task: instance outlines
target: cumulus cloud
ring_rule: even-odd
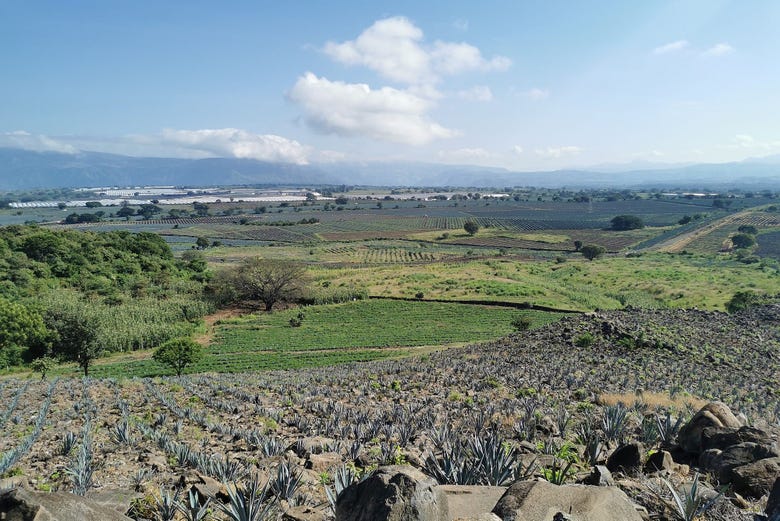
[[[704,56],[717,57],[731,54],[736,51],[732,46],[727,43],[719,43],[702,52]]]
[[[652,53],[656,55],[668,54],[680,51],[688,47],[690,43],[686,40],[679,40],[659,46],[653,49]]]
[[[436,41],[431,45],[425,43],[423,31],[406,18],[398,16],[379,20],[366,29],[355,39],[340,43],[327,42],[322,50],[334,60],[349,65],[362,65],[376,72],[386,79],[411,85],[437,82],[442,75],[451,75],[471,71],[506,70],[511,64],[511,60],[500,55],[486,60],[478,48],[464,42],[452,42]]]
[[[75,154],[79,152],[79,149],[71,145],[45,135],[39,134],[32,134],[22,129],[17,131],[7,132],[0,134],[0,146],[6,146],[40,152],[54,152],[70,154]]]
[[[415,145],[423,145],[435,139],[453,137],[457,133],[430,120],[426,114],[431,107],[431,101],[407,91],[386,87],[372,90],[367,84],[354,84],[320,78],[310,72],[300,77],[288,95],[291,100],[299,104],[304,111],[307,123],[321,132],[347,136],[366,136],[371,138]]]
[[[473,101],[477,101],[488,102],[492,100],[493,96],[492,92],[490,88],[486,86],[476,86],[469,89],[458,91],[457,96],[462,99]]]
[[[542,149],[535,149],[535,154],[545,159],[556,159],[567,156],[576,155],[584,150],[578,146],[562,146],[560,147],[549,147]]]
[[[262,135],[235,128],[226,128],[222,129],[184,130],[165,129],[162,133],[162,143],[195,150],[221,157],[228,157],[306,164],[308,152],[307,148],[296,141],[275,135]]]
[[[512,149],[515,154],[518,155],[522,155],[524,151],[524,149],[523,147],[519,145],[515,145]]]

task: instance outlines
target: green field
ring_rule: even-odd
[[[338,363],[404,356],[426,347],[433,348],[494,339],[513,332],[511,321],[518,316],[527,316],[531,321],[531,327],[535,328],[559,319],[562,314],[531,310],[520,310],[508,307],[417,301],[369,300],[290,309],[269,314],[255,314],[217,322],[215,339],[206,350],[206,357],[187,372],[234,372],[250,370],[314,367]],[[171,374],[168,370],[149,359],[136,359],[125,357],[114,361],[106,358],[90,370],[94,376],[129,376]],[[298,316],[303,311],[304,317],[300,327],[291,327],[290,319]]]

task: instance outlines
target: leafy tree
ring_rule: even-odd
[[[620,215],[615,217],[611,221],[611,229],[617,231],[631,230],[644,228],[644,224],[641,218],[633,215]]]
[[[574,243],[575,251],[580,251],[583,245],[583,242],[580,240],[575,240]]]
[[[199,249],[204,249],[208,248],[209,244],[209,242],[208,238],[204,237],[198,237],[196,241],[196,247]]]
[[[207,204],[198,202],[194,202],[193,204],[193,208],[195,212],[198,216],[207,216],[209,212],[209,207]]]
[[[734,247],[735,248],[739,249],[752,247],[756,243],[755,238],[751,235],[744,233],[738,233],[731,237],[731,240]]]
[[[476,221],[472,220],[467,220],[464,224],[464,230],[471,236],[475,235],[478,231],[479,229],[479,225]]]
[[[756,226],[752,225],[740,225],[738,228],[738,232],[751,235],[756,235],[758,232]]]
[[[40,314],[29,309],[22,304],[12,302],[4,298],[0,298],[0,353],[9,365],[13,362],[17,362],[18,356],[21,348],[44,342],[48,332]]]
[[[97,316],[84,304],[70,307],[48,309],[44,318],[49,329],[53,331],[55,336],[52,347],[53,353],[67,360],[75,362],[84,370],[84,376],[88,376],[90,364],[103,353],[104,348],[99,341],[99,332],[100,324]]]
[[[159,363],[169,366],[175,371],[177,376],[181,376],[184,370],[187,366],[195,363],[202,358],[202,348],[198,343],[189,338],[177,338],[164,343],[156,349],[153,355],[153,359]]]
[[[125,218],[127,221],[132,216],[136,214],[136,210],[128,206],[124,206],[116,212],[116,216]]]
[[[246,301],[259,301],[263,303],[266,311],[271,311],[274,305],[279,302],[293,302],[301,296],[305,285],[305,270],[301,265],[287,261],[266,259],[256,257],[246,259],[238,267],[219,272],[215,277],[210,288],[219,303],[229,303],[241,300]]]
[[[591,261],[597,258],[602,256],[606,251],[604,247],[597,245],[586,245],[581,247],[580,251],[584,257]]]
[[[162,208],[153,204],[142,204],[138,211],[139,215],[143,216],[144,219],[151,219],[152,216],[156,214],[162,213]]]
[[[335,203],[338,205],[345,205],[349,203],[348,198],[342,195],[343,196],[340,196],[335,199]]]

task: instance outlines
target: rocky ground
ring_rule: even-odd
[[[698,499],[710,497],[713,505],[697,519],[760,519],[780,468],[777,438],[780,418],[780,305],[770,305],[733,315],[701,311],[626,310],[574,315],[540,330],[524,332],[487,344],[448,350],[416,358],[301,371],[136,380],[64,380],[53,382],[6,380],[0,384],[0,486],[24,489],[0,496],[0,510],[10,508],[12,493],[31,503],[38,492],[78,492],[137,519],[164,519],[165,497],[179,490],[182,504],[189,502],[186,491],[195,490],[194,503],[215,497],[206,508],[215,519],[233,519],[223,512],[244,488],[244,480],[251,477],[258,486],[257,505],[272,505],[276,512],[256,519],[356,519],[454,519],[457,514],[479,514],[461,506],[462,486],[472,486],[483,507],[499,519],[554,519],[609,519],[582,514],[575,505],[589,504],[598,485],[624,494],[613,501],[647,519],[681,519],[672,491],[684,498],[695,479]],[[347,497],[397,505],[422,504],[416,494],[435,499],[436,509],[421,514],[406,510],[382,513]],[[512,483],[529,483],[536,479],[571,487],[574,483],[592,484],[586,492],[551,494],[541,485],[513,485],[511,499],[501,498]],[[558,511],[517,514],[524,504],[540,505],[549,496],[571,497]],[[351,483],[353,492],[336,493]],[[356,487],[372,485],[355,496]]]

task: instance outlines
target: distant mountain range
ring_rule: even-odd
[[[725,188],[766,189],[780,189],[780,155],[749,159],[739,162],[715,164],[685,164],[675,165],[636,163],[551,171],[516,172],[501,168],[414,162],[343,162],[300,165],[228,158],[193,159],[135,157],[93,152],[69,154],[0,148],[0,190],[17,190],[39,188],[162,185],[187,186],[242,185],[309,185],[342,184],[383,186],[468,187],[492,187],[519,186],[583,188],[636,188],[721,189]]]

